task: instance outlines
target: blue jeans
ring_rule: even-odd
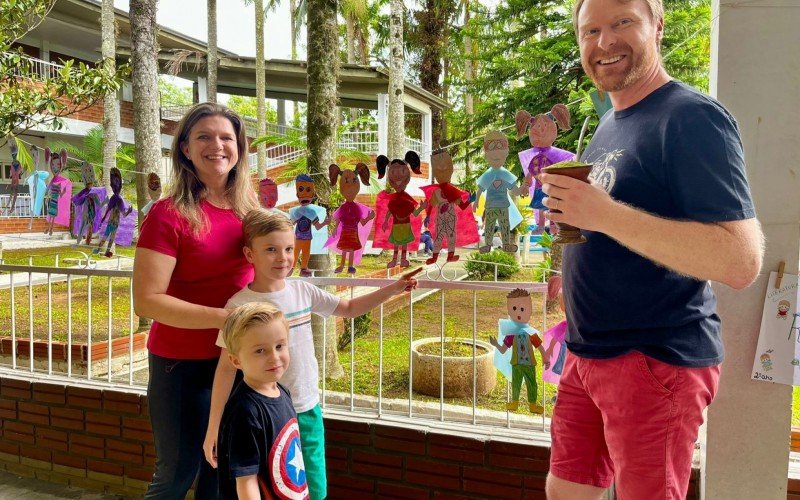
[[[218,359],[202,360],[181,360],[164,358],[150,353],[149,360],[148,402],[156,452],[156,471],[145,495],[147,499],[183,499],[197,477],[195,500],[214,499],[218,498],[217,473],[205,460],[202,446],[208,423],[212,383]]]

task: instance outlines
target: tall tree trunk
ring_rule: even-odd
[[[421,87],[437,96],[442,96],[442,87],[440,80],[442,73],[443,48],[445,44],[447,23],[454,8],[454,2],[447,0],[426,0],[424,9],[420,14],[420,39],[422,47],[422,53],[419,76]],[[441,142],[441,128],[442,114],[439,110],[432,112],[432,140],[434,149],[439,149]]]
[[[265,13],[263,0],[255,0],[256,60],[256,88],[257,110],[257,135],[260,137],[266,135],[266,114],[265,91],[266,84],[265,79],[264,38],[264,27]],[[266,145],[262,143],[257,146],[257,161],[258,175],[259,179],[263,179],[266,175]]]
[[[442,96],[443,100],[448,101],[449,97],[449,86],[448,82],[450,67],[449,58],[445,58],[443,64],[443,77]],[[445,115],[444,111],[441,115],[441,127],[439,135],[440,146],[443,146],[449,143],[448,134],[448,126],[446,113]]]
[[[326,179],[327,166],[335,162],[337,110],[337,86],[339,66],[339,38],[337,20],[338,4],[337,0],[308,0],[307,19],[308,63],[307,76],[308,92],[307,125],[308,172],[314,178],[319,198],[322,204],[328,205],[331,188]],[[334,321],[328,321],[328,329],[323,328],[323,322],[315,315],[312,319],[312,329],[314,333],[315,351],[321,366],[324,358],[327,376],[333,378],[341,377],[344,372],[338,359],[337,340]],[[316,261],[324,260],[327,268],[327,256],[319,256]]]
[[[553,244],[550,249],[551,267],[552,271],[561,271],[562,265],[563,245],[557,244]],[[557,298],[553,300],[547,300],[547,311],[550,313],[557,312],[560,308],[560,303]],[[554,276],[559,275],[555,273],[549,273],[547,277],[548,280]]]
[[[355,50],[356,38],[356,21],[351,14],[346,17],[346,34],[347,40],[346,39],[347,50],[347,64],[356,64]],[[357,119],[358,115],[358,110],[354,107],[349,109],[350,120],[353,121]]]
[[[466,128],[466,137],[472,137],[473,125],[474,103],[471,91],[471,86],[473,78],[473,65],[472,61],[473,53],[473,43],[471,38],[467,34],[464,39],[465,75],[465,89],[464,96],[465,100]],[[470,0],[464,0],[464,23],[465,29],[468,25],[470,20]],[[470,156],[468,152],[465,158],[465,177],[469,177],[471,173]]]
[[[389,158],[403,158],[405,141],[404,112],[404,76],[403,72],[404,66],[403,26],[404,4],[399,0],[391,0],[390,9],[390,39],[389,43],[390,54],[388,100],[388,152]]]
[[[291,26],[290,30],[291,46],[291,60],[297,60],[297,39],[299,35],[299,31],[296,30],[297,22],[297,16],[298,0],[290,0],[290,20]],[[298,101],[293,101],[293,126],[299,127],[300,121],[300,111]]]
[[[103,158],[102,183],[110,193],[110,169],[116,165],[117,131],[119,124],[119,102],[116,93],[110,93],[104,96],[103,105]],[[103,0],[101,8],[101,34],[102,38],[101,47],[102,56],[105,69],[112,74],[115,72],[116,41],[116,26],[114,12],[114,0]]]
[[[217,0],[207,0],[208,36],[207,73],[207,96],[208,102],[217,103],[217,75],[219,63],[217,41]]]

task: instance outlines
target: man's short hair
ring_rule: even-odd
[[[246,246],[251,247],[253,240],[258,237],[267,235],[274,232],[287,230],[292,231],[294,226],[290,219],[280,213],[268,210],[264,208],[258,208],[252,210],[246,214],[243,220],[243,227]]]
[[[528,291],[521,288],[515,288],[507,295],[507,299],[511,299],[523,297],[530,297],[530,293]]]
[[[633,1],[644,1],[651,13],[651,19],[657,21],[664,18],[664,13],[663,0],[616,0],[621,3],[629,3]],[[586,0],[575,0],[574,7],[573,5],[572,22],[576,36],[580,41],[578,29],[578,17],[580,9]]]
[[[237,356],[241,346],[241,339],[248,329],[258,325],[266,325],[278,320],[285,327],[288,335],[288,323],[282,311],[270,302],[262,301],[264,302],[254,302],[242,305],[235,309],[227,318],[222,331],[224,343],[229,352]]]

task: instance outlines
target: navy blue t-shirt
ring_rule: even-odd
[[[614,199],[657,216],[678,220],[690,220],[709,223],[754,218],[755,213],[745,173],[743,151],[735,119],[715,100],[679,82],[673,81],[664,85],[633,106],[621,111],[609,111],[603,117],[582,159],[595,165],[590,178],[606,189]],[[586,358],[610,358],[635,350],[669,364],[694,367],[714,366],[723,360],[723,348],[719,334],[720,320],[716,313],[716,300],[709,283],[681,275],[631,251],[603,233],[583,230],[587,243],[565,246],[563,258],[563,288],[568,321],[567,345],[573,353]],[[681,242],[688,247],[692,241]]]
[[[298,424],[289,394],[285,388],[279,384],[280,395],[276,397],[267,397],[254,390],[242,381],[234,389],[224,409],[218,440],[218,455],[219,495],[221,499],[237,499],[236,478],[256,474],[261,498],[307,499],[308,495],[306,476],[301,447]]]

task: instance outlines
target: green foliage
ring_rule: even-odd
[[[365,314],[354,318],[352,322],[353,328],[351,330],[351,321],[348,317],[343,319],[344,325],[344,331],[340,336],[337,343],[338,350],[343,350],[349,346],[352,340],[356,340],[367,335],[370,329],[372,318],[371,312],[369,312]],[[351,339],[351,331],[354,332]]]
[[[72,60],[66,61],[61,69],[45,75],[20,49],[12,49],[11,45],[41,23],[54,4],[54,0],[0,0],[0,90],[0,136],[12,136],[39,125],[49,125],[57,130],[63,127],[63,117],[90,107],[109,93],[115,92],[120,88],[122,81],[131,71],[128,65],[118,66],[115,75],[104,69],[102,63],[93,68],[81,62],[76,66]]]
[[[183,87],[169,81],[161,77],[158,81],[158,86],[160,97],[160,102],[162,106],[184,106],[193,104],[193,100],[192,89],[188,87]]]
[[[241,116],[255,119],[257,116],[257,107],[258,103],[255,97],[232,95],[228,100],[227,105]],[[269,102],[265,102],[266,112],[266,122],[277,123],[277,112]]]
[[[520,266],[514,254],[509,253],[496,249],[488,253],[483,254],[478,252],[474,252],[469,255],[464,265],[465,270],[471,275],[479,279],[489,278],[493,278],[496,267],[498,279],[503,278],[507,278],[520,271]]]
[[[552,260],[550,256],[548,256],[542,261],[537,263],[534,267],[533,281],[538,282],[545,282],[549,280],[551,275],[552,267]]]

